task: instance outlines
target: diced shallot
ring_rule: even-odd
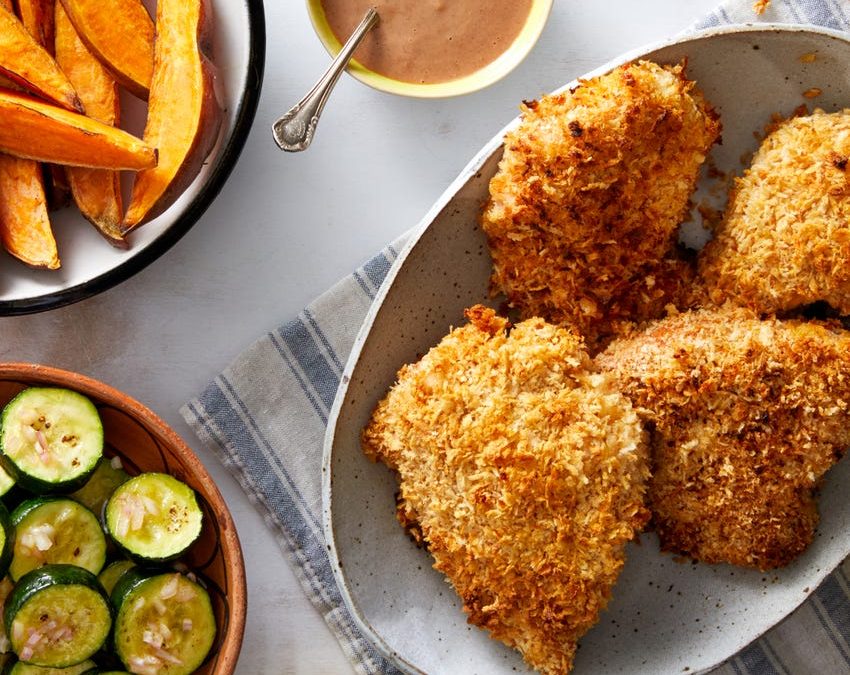
[[[157,649],[162,647],[164,641],[163,636],[154,631],[148,630],[143,631],[142,641],[145,643]]]
[[[166,613],[167,609],[164,603],[158,598],[154,598],[152,601],[155,609],[160,616],[164,615]]]
[[[185,632],[191,631],[193,626],[193,623],[191,618],[184,618],[182,622],[182,630]]]
[[[189,584],[181,585],[177,593],[176,599],[180,602],[186,602],[196,597],[196,592]]]
[[[155,654],[164,661],[168,662],[175,665],[183,665],[182,660],[165,650],[160,648],[154,650]]]
[[[36,422],[39,416],[37,411],[32,408],[25,408],[20,410],[19,414],[19,418],[22,424],[29,426]]]
[[[141,529],[146,514],[144,504],[137,499],[134,499],[131,503],[131,529],[135,531]]]
[[[159,595],[164,600],[172,598],[177,594],[180,575],[178,574],[173,574],[163,586]]]
[[[132,657],[129,659],[132,671],[138,675],[157,675],[161,664],[160,660],[153,656],[145,656],[143,657]]]
[[[125,509],[123,507],[122,509],[117,517],[116,526],[116,532],[119,536],[123,537],[129,532],[130,522],[130,517],[125,513]]]
[[[49,550],[54,544],[53,538],[55,534],[55,528],[47,522],[30,528],[26,533],[21,536],[20,542],[22,546],[31,550],[37,550],[43,552]]]
[[[121,470],[123,467],[121,458],[118,456],[113,456],[110,461],[110,465],[113,469],[117,470]]]
[[[160,511],[158,506],[154,500],[144,494],[141,498],[145,511],[153,515],[158,515]]]
[[[50,459],[49,448],[47,440],[44,434],[41,430],[36,430],[36,450],[42,462],[47,463]]]
[[[30,629],[30,633],[28,638],[25,644],[25,647],[29,647],[31,648],[38,644],[44,637],[43,632]]]

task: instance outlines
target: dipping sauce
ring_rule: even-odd
[[[509,48],[522,29],[530,12],[532,0],[321,0],[328,23],[340,42],[344,42],[356,27],[370,7],[375,7],[381,20],[364,39],[353,56],[365,67],[377,73],[401,81],[417,83],[440,83],[463,77],[479,70],[494,60]]]

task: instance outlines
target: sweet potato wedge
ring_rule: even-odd
[[[207,55],[211,52],[211,18],[205,0],[159,0],[157,8],[155,65],[144,137],[146,142],[160,151],[157,168],[138,173],[133,186],[131,201],[124,219],[123,232],[128,231],[162,213],[185,189],[197,175],[217,139],[222,119],[222,112],[214,91],[214,68]]]
[[[117,83],[101,64],[88,50],[79,37],[60,2],[55,5],[55,48],[56,60],[74,86],[86,109],[88,116],[111,126],[117,126],[120,119],[120,105]],[[77,167],[67,167],[67,175],[74,200],[83,216],[93,224],[109,243],[122,248],[128,247],[120,231],[123,210],[119,172],[115,171]]]
[[[19,87],[5,77],[0,74],[0,87],[3,87],[12,89],[16,89]],[[15,10],[13,10],[12,0],[0,0],[0,8],[4,9],[11,13]]]
[[[61,0],[70,19],[86,46],[106,67],[120,84],[142,99],[147,99],[153,73],[155,30],[154,24],[141,0]]]
[[[50,54],[36,42],[16,16],[4,8],[0,8],[0,73],[26,89],[69,110],[83,112],[83,107],[73,87]]]
[[[0,151],[20,157],[66,165],[136,171],[155,167],[157,162],[157,150],[132,135],[82,115],[65,110],[37,100],[27,95],[0,89]]]
[[[36,162],[0,154],[0,242],[9,253],[33,268],[57,269],[61,266],[48,215],[41,168]]]
[[[49,53],[53,54],[54,36],[54,8],[55,0],[15,0],[16,4],[17,15],[29,33],[35,38],[36,42],[46,49]]]

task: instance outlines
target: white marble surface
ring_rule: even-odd
[[[235,516],[247,563],[250,610],[238,673],[351,673],[352,669],[317,612],[310,606],[269,531],[234,481],[188,431],[177,410],[262,332],[296,315],[304,304],[400,233],[415,224],[477,150],[515,114],[519,102],[555,88],[624,51],[674,34],[713,7],[717,0],[557,0],[541,40],[526,61],[506,79],[483,92],[456,99],[437,101],[407,100],[376,92],[344,76],[326,109],[314,144],[305,155],[284,155],[272,144],[270,123],[303,94],[329,60],[312,30],[303,0],[265,0],[268,46],[264,91],[253,130],[240,161],[224,190],[200,222],[170,251],[131,280],[97,297],[56,311],[32,316],[0,319],[0,359],[40,362],[79,371],[103,380],[148,404],[186,438],[214,475]]]

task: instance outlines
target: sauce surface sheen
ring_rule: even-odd
[[[532,0],[321,0],[329,26],[342,44],[351,34],[370,7],[375,7],[381,20],[364,39],[354,56],[365,67],[377,73],[401,81],[419,83],[438,83],[454,80],[480,70],[508,49],[523,28],[531,8]]]

